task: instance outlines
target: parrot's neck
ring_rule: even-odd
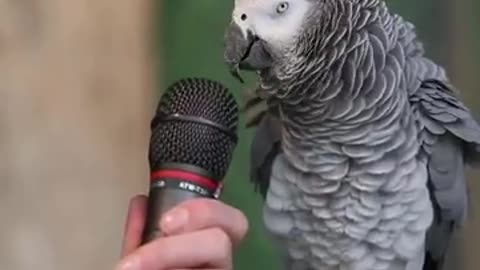
[[[365,28],[353,33],[346,44],[340,42],[317,58],[316,63],[305,65],[302,70],[295,71],[296,77],[284,87],[289,89],[280,96],[280,110],[284,131],[283,145],[286,151],[293,153],[300,148],[311,149],[316,147],[330,149],[334,152],[345,145],[358,143],[375,145],[376,140],[395,140],[396,132],[406,125],[413,125],[405,116],[410,108],[407,89],[414,89],[413,83],[419,83],[412,74],[404,73],[411,60],[422,56],[423,52],[410,25],[404,22],[401,17],[391,15],[384,10],[377,19]],[[313,69],[311,74],[306,69]]]

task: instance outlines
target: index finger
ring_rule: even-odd
[[[232,269],[232,244],[230,238],[223,230],[216,228],[208,228],[210,229],[201,230],[173,236],[163,236],[142,246],[122,259],[120,263],[116,266],[115,270],[161,270],[184,269]]]
[[[234,245],[238,244],[246,235],[248,228],[248,221],[244,214],[239,210],[218,200],[200,198],[202,199],[194,199],[183,202],[164,214],[160,222],[160,228],[165,235],[173,235],[216,227],[222,229],[230,238]]]

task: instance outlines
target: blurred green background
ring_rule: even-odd
[[[249,76],[246,84],[242,85],[230,76],[223,62],[223,32],[229,22],[234,1],[204,0],[164,0],[159,7],[158,26],[158,59],[162,88],[183,77],[194,76],[208,77],[222,82],[231,89],[240,102],[242,91],[252,83],[255,77]],[[468,105],[475,110],[479,104],[476,73],[480,65],[480,32],[476,26],[480,26],[480,19],[474,15],[476,11],[480,12],[480,1],[444,0],[390,0],[391,8],[416,24],[418,32],[424,41],[429,55],[447,68],[456,85],[460,88]],[[236,269],[262,270],[267,269],[279,269],[280,265],[271,244],[263,231],[260,196],[255,194],[248,178],[248,160],[251,131],[244,130],[243,125],[240,129],[240,140],[228,178],[223,199],[243,210],[250,219],[251,230],[247,239],[239,249],[235,259]],[[456,269],[466,269],[471,259],[459,260],[455,254],[453,260]],[[462,250],[468,250],[468,244],[458,244],[457,255]],[[462,265],[459,261],[466,261]],[[475,267],[467,269],[479,269]]]
[[[183,77],[193,76],[210,78],[221,82],[231,89],[239,102],[241,101],[242,90],[254,80],[254,76],[248,74],[246,83],[242,85],[230,75],[223,61],[223,34],[225,27],[229,22],[234,1],[202,0],[182,0],[180,1],[163,1],[163,15],[158,23],[161,27],[161,34],[158,46],[161,53],[159,63],[163,66],[158,69],[163,70],[162,79],[163,88]],[[278,264],[270,243],[264,236],[261,215],[261,198],[253,190],[248,178],[248,165],[249,145],[251,138],[251,131],[243,128],[243,118],[241,116],[239,130],[239,141],[230,170],[227,176],[223,199],[233,205],[245,211],[249,219],[251,229],[246,241],[242,244],[236,257],[236,269],[278,269]],[[263,258],[252,260],[258,256]]]

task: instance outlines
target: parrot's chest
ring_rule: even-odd
[[[425,163],[419,160],[406,149],[406,144],[398,144],[398,150],[391,155],[385,153],[379,157],[364,157],[362,164],[350,157],[319,152],[318,166],[310,173],[304,173],[311,164],[301,164],[300,158],[283,154],[278,156],[274,162],[264,210],[264,221],[267,228],[280,243],[285,250],[289,270],[326,269],[372,270],[379,269],[405,269],[395,267],[412,260],[417,256],[419,260],[423,257],[423,248],[425,233],[431,223],[433,214],[428,192],[426,187],[427,173]],[[347,152],[355,153],[354,149],[345,148]],[[322,153],[325,157],[322,162]]]

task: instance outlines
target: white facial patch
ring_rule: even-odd
[[[312,4],[307,0],[236,0],[233,15],[233,19],[241,28],[246,38],[247,31],[250,31],[261,39],[265,41],[275,49],[281,50],[286,47],[291,43],[295,41],[295,37],[299,34],[302,24],[309,9],[312,8]]]

